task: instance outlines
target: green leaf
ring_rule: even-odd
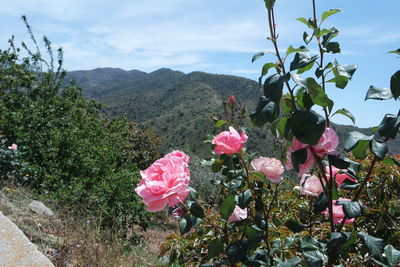
[[[373,257],[376,257],[380,259],[382,258],[383,243],[383,239],[376,238],[367,234],[363,232],[359,232],[358,235],[362,240],[365,245]]]
[[[389,88],[379,88],[371,85],[366,95],[365,100],[371,99],[378,100],[387,100],[392,98],[393,96]]]
[[[269,10],[273,8],[276,1],[277,0],[264,0],[266,8]]]
[[[368,136],[356,131],[353,131],[352,133],[351,131],[345,142],[344,149],[348,152],[354,149],[360,141],[369,141],[373,139],[373,135],[369,136]]]
[[[384,249],[385,256],[389,266],[396,266],[400,261],[400,251],[395,249],[392,245],[387,245]]]
[[[300,164],[304,164],[306,162],[307,158],[307,152],[306,148],[302,148],[304,149],[297,150],[291,153],[291,161],[294,168],[296,172],[299,172],[300,167],[299,166]]]
[[[332,117],[337,114],[340,114],[345,116],[352,120],[353,124],[355,124],[355,118],[353,114],[351,112],[344,108],[337,110],[332,116]]]
[[[339,53],[341,52],[340,45],[338,42],[330,42],[328,43],[324,46],[326,50],[327,53],[331,53],[334,54]]]
[[[345,214],[348,218],[355,218],[359,216],[363,213],[363,208],[361,204],[357,202],[353,201],[343,201],[337,200],[336,203],[336,205],[341,205],[343,206],[343,210]]]
[[[294,47],[290,45],[287,49],[286,52],[286,57],[291,54],[295,52],[305,52],[309,50],[304,46],[300,46],[299,48],[294,48]]]
[[[325,130],[325,119],[321,116],[315,112],[309,111],[296,110],[293,114],[288,123],[293,134],[299,141],[305,144],[313,145],[317,144],[320,138]]]
[[[299,266],[300,262],[301,264],[302,259],[300,257],[296,256],[296,257],[286,260],[283,262],[278,263],[276,266],[277,267],[294,267]]]
[[[227,121],[223,120],[219,120],[217,121],[216,121],[214,125],[216,128],[220,128],[221,127],[227,123]]]
[[[288,73],[284,75],[276,74],[272,75],[267,78],[264,83],[264,94],[266,98],[277,103],[279,102],[282,96],[283,87],[285,82],[289,81],[290,77],[290,73]]]
[[[252,194],[250,189],[247,189],[247,190],[241,193],[238,197],[238,206],[243,209],[247,208],[247,207],[252,200]]]
[[[350,167],[350,162],[345,159],[342,159],[341,157],[334,155],[328,155],[328,160],[331,165],[339,169],[346,169]]]
[[[295,19],[301,22],[311,29],[312,29],[316,28],[310,23],[310,21],[303,17],[300,17]]]
[[[347,241],[342,245],[341,244],[340,253],[341,254],[343,258],[347,258],[348,252],[348,251],[353,245],[356,240],[357,236],[357,232],[353,231],[350,235]]]
[[[310,95],[308,93],[305,88],[300,88],[297,92],[296,96],[299,107],[303,109],[310,110],[314,104],[312,100]]]
[[[390,53],[399,54],[400,56],[400,49],[396,49],[398,50],[394,50],[387,52]]]
[[[249,115],[254,125],[258,127],[262,127],[265,123],[270,122],[272,122],[277,119],[277,118],[279,114],[279,105],[263,96],[261,96],[258,104],[255,111]]]
[[[400,127],[400,115],[396,116],[391,114],[386,114],[384,118],[380,124],[377,131],[379,137],[382,137],[391,139],[395,139]]]
[[[314,35],[310,35],[306,32],[304,32],[303,35],[303,39],[306,44],[309,44],[312,39]]]
[[[222,160],[215,160],[211,167],[212,171],[215,173],[219,172],[222,168],[223,162]]]
[[[348,65],[342,64],[344,65],[340,65],[336,62],[335,61],[337,72],[338,70],[339,75],[343,76],[349,79],[352,79],[352,77],[357,69],[358,65],[356,64]]]
[[[321,193],[318,197],[318,198],[313,201],[314,208],[313,209],[313,210],[315,214],[319,214],[320,213],[328,208],[328,200],[325,194],[323,193]]]
[[[390,86],[391,92],[395,100],[397,100],[400,96],[400,70],[396,72],[391,78]]]
[[[179,222],[179,227],[181,235],[183,235],[188,232],[189,232],[192,227],[192,222],[190,216],[186,215],[186,216],[182,218]]]
[[[231,195],[228,197],[222,202],[220,210],[221,217],[226,220],[228,219],[233,212],[235,208],[236,204],[236,197],[235,195]]]
[[[278,66],[274,63],[267,63],[262,67],[261,76],[259,77],[259,81],[260,85],[262,82],[262,78],[268,73],[269,69],[273,68],[273,67],[277,68]]]
[[[306,81],[306,87],[311,98],[314,104],[324,107],[333,106],[333,101],[330,99],[328,97],[324,91],[322,87],[320,87],[318,83],[312,78],[307,78]]]
[[[359,188],[360,184],[348,179],[345,179],[342,184],[340,188],[340,189],[349,190],[354,190],[358,188]]]
[[[301,232],[305,230],[305,227],[297,222],[291,219],[289,219],[285,222],[285,226],[289,229],[295,233]]]
[[[342,11],[341,9],[331,9],[328,11],[323,12],[321,19],[321,23],[327,18],[332,15],[333,15]]]
[[[291,71],[305,67],[312,63],[317,59],[319,58],[319,55],[310,56],[310,55],[298,52],[295,55],[294,60],[291,62],[290,67],[290,71]]]
[[[330,239],[327,245],[327,248],[335,248],[339,247],[347,241],[350,236],[350,234],[348,233],[342,233],[335,232],[331,233]]]
[[[386,157],[386,159],[382,162],[387,165],[392,165],[400,167],[400,162],[397,161],[397,160],[392,157]]]
[[[239,262],[246,257],[249,244],[248,245],[248,241],[244,240],[238,240],[231,244],[227,249],[226,253],[231,264],[236,263],[238,263]]]
[[[221,239],[215,239],[211,241],[208,246],[208,253],[207,258],[210,259],[214,257],[220,256],[219,255],[223,250],[223,243]]]
[[[257,53],[252,57],[252,63],[261,57],[268,53],[272,53],[271,52],[265,51],[261,51]]]
[[[381,143],[373,139],[371,143],[370,144],[370,148],[372,152],[379,160],[383,160],[385,158],[386,154],[388,151],[388,147],[386,143]]]
[[[334,38],[339,34],[339,30],[337,28],[333,27],[331,28],[330,28],[328,33],[322,36],[322,40],[321,45],[324,47]]]
[[[204,218],[204,213],[203,208],[196,202],[192,202],[194,203],[191,203],[190,207],[190,211],[192,215],[198,218]]]

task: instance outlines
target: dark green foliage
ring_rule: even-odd
[[[48,192],[54,202],[81,214],[100,217],[104,226],[120,226],[136,223],[146,227],[148,216],[142,203],[134,190],[140,178],[138,167],[144,169],[157,158],[158,154],[154,149],[156,138],[126,120],[105,120],[100,117],[100,104],[93,101],[88,101],[82,96],[81,89],[71,84],[64,84],[63,80],[65,73],[62,69],[62,50],[58,51],[58,67],[54,68],[53,52],[48,41],[45,37],[45,45],[50,58],[48,63],[42,56],[38,47],[36,52],[30,51],[27,46],[23,45],[28,51],[29,56],[22,59],[12,40],[10,49],[0,51],[0,131],[7,143],[16,143],[25,163],[21,168],[24,176],[18,175],[19,180],[40,193]]]

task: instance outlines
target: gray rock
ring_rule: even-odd
[[[54,216],[54,214],[52,210],[44,205],[43,203],[35,200],[34,200],[29,203],[28,207],[34,212],[41,215]]]
[[[0,212],[0,266],[5,267],[15,267],[20,266],[45,267],[54,266],[49,259],[45,257],[42,253],[37,250],[36,246],[32,244],[19,228]]]

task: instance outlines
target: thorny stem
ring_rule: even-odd
[[[274,46],[276,56],[278,60],[278,66],[281,71],[285,76],[286,72],[283,61],[278,48],[277,41],[278,36],[276,34],[276,29],[275,18],[273,8],[272,8],[268,10],[268,17],[270,33],[270,39],[272,42]],[[294,95],[294,91],[291,87],[288,82],[285,82],[286,86],[288,89],[291,96],[292,101],[294,109],[296,109],[296,104]]]

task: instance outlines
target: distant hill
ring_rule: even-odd
[[[238,103],[245,106],[248,111],[252,111],[255,107],[261,94],[258,83],[252,80],[236,76],[212,74],[201,72],[193,72],[188,74],[164,68],[150,73],[146,73],[138,70],[126,71],[115,68],[99,68],[94,70],[84,71],[73,71],[68,73],[66,77],[67,81],[75,79],[86,97],[94,99],[104,104],[106,114],[112,117],[126,115],[129,120],[140,123],[154,130],[160,137],[162,141],[161,149],[165,151],[174,148],[185,149],[205,157],[209,155],[210,147],[202,142],[207,134],[216,133],[211,119],[212,115],[222,119],[222,101],[231,95],[235,95]],[[270,132],[264,128],[251,130],[248,149],[254,151],[259,151],[265,155],[271,155],[274,147],[274,140]],[[371,130],[348,126],[339,125],[335,127],[342,139],[349,130],[359,130],[366,133]],[[400,153],[400,143],[397,139],[391,148],[394,153]],[[246,123],[248,127],[250,123],[247,114]]]

